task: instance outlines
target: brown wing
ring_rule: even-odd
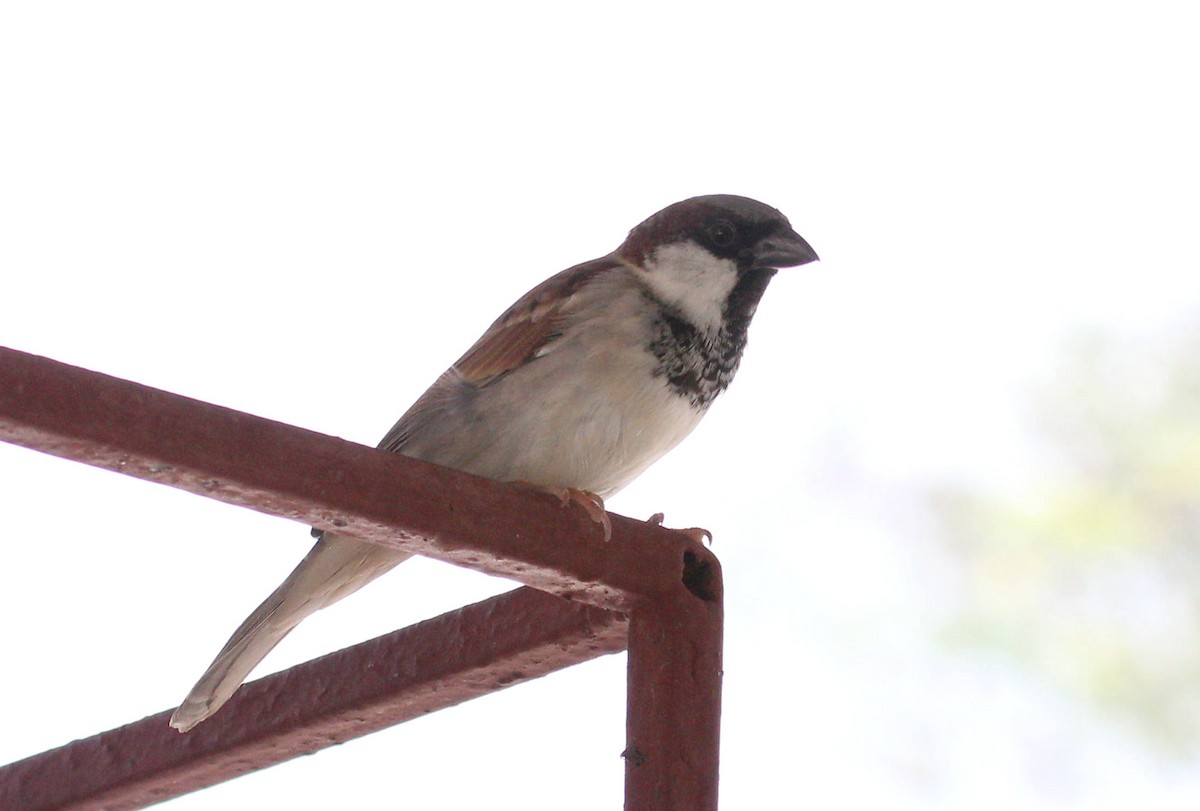
[[[619,260],[605,257],[564,270],[529,291],[495,321],[473,346],[422,395],[387,434],[377,447],[392,452],[400,452],[413,428],[430,409],[463,385],[481,389],[534,358],[559,336],[559,330],[571,310],[572,296],[595,275],[620,266]]]

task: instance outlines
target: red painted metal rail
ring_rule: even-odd
[[[521,581],[537,589],[519,589],[248,684],[214,718],[183,736],[166,727],[167,712],[0,768],[0,811],[64,808],[136,809],[343,741],[625,647],[629,650],[625,809],[629,811],[715,811],[717,803],[722,613],[720,566],[709,550],[680,533],[615,515],[609,543],[582,510],[560,508],[557,499],[0,347],[0,439],[24,446],[486,572]]]

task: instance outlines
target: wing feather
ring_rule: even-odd
[[[572,299],[579,289],[598,274],[619,267],[619,260],[605,257],[567,269],[546,280],[528,292],[494,322],[466,353],[431,386],[398,421],[379,444],[378,448],[392,452],[401,452],[413,427],[426,412],[464,385],[476,388],[484,387],[540,355],[559,337],[562,324],[572,311]]]

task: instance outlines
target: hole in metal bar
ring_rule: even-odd
[[[708,559],[703,559],[693,551],[684,551],[682,582],[689,591],[701,599],[710,602],[718,601],[719,597],[714,590],[714,580],[712,564]]]

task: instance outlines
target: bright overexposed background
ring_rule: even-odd
[[[759,311],[739,379],[688,441],[610,503],[615,512],[710,528],[725,569],[728,609],[721,793],[724,808],[1195,808],[1200,800],[1200,113],[1200,22],[1189,2],[406,3],[402,2],[2,3],[0,7],[0,344],[372,445],[416,396],[517,296],[556,270],[610,251],[645,216],[685,196],[728,191],[778,206],[822,256],[822,263],[779,273]],[[307,528],[0,444],[3,555],[0,762],[8,762],[176,705],[230,632],[308,549]],[[614,809],[622,803],[624,658],[616,655],[174,801],[169,807]],[[417,560],[301,627],[266,662],[266,673],[511,587],[468,571]]]

